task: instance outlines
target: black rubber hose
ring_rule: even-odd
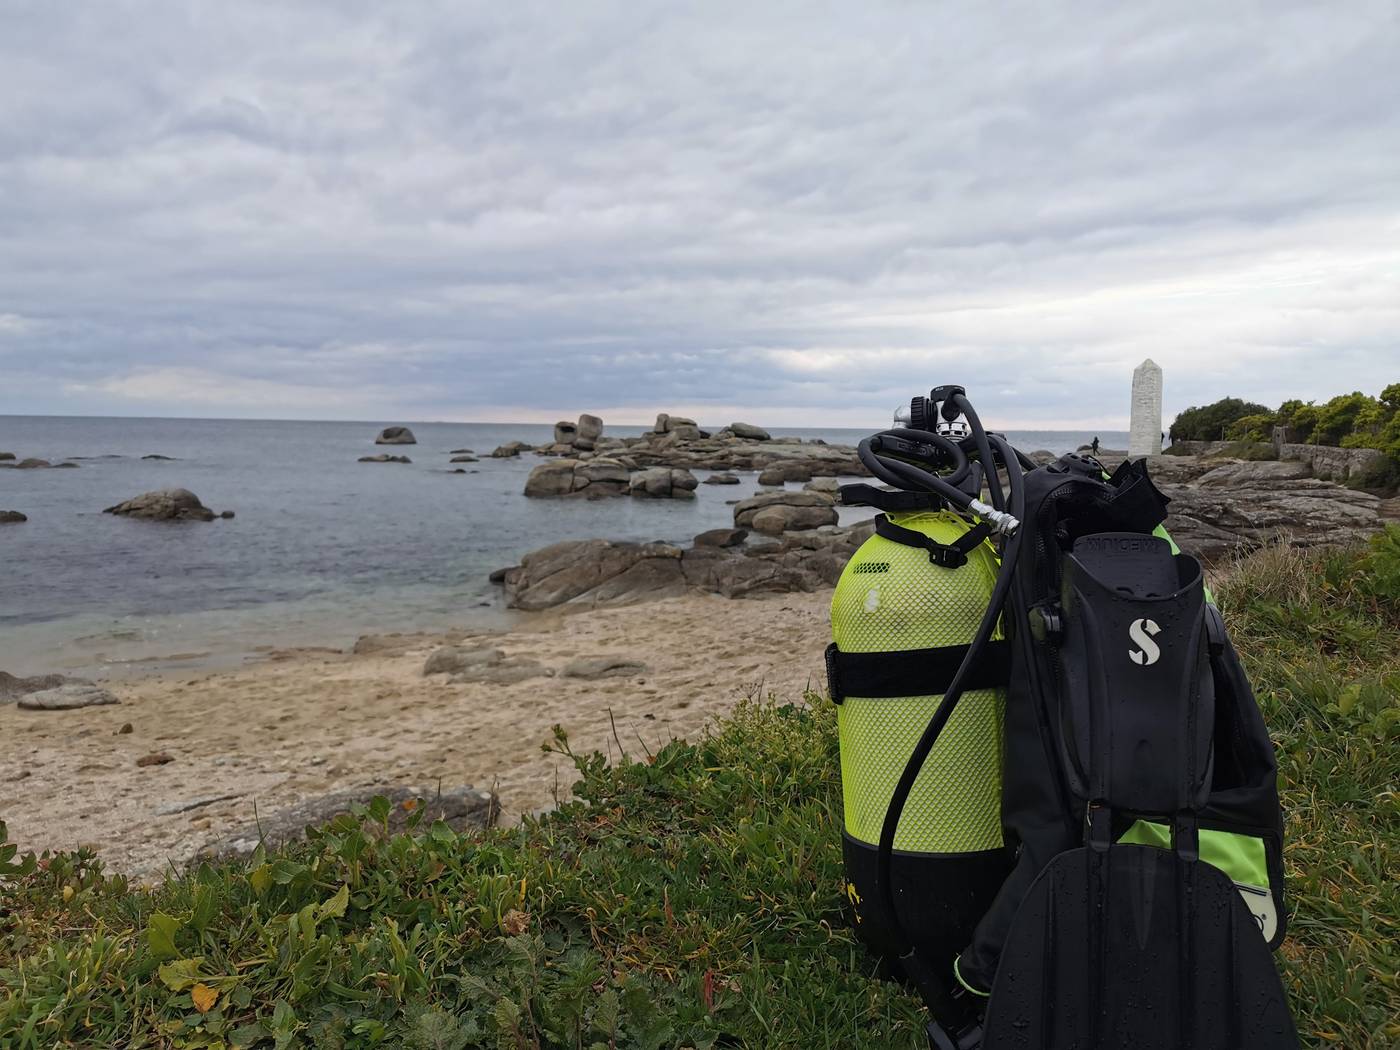
[[[989,603],[967,652],[938,707],[913,750],[892,794],[882,827],[877,857],[876,885],[878,897],[891,922],[900,956],[906,958],[914,952],[897,912],[891,874],[895,835],[908,797],[926,760],[963,693],[963,683],[982,654],[999,618],[1012,582],[1021,544],[1021,530],[1016,531],[1005,546],[1000,567]],[[1025,500],[1022,473],[1015,452],[1004,439],[994,438],[1007,469],[1012,505],[1011,513],[1019,519],[1023,516]],[[995,470],[995,461],[988,466]]]
[[[968,505],[969,497],[946,479],[893,456],[882,454],[878,449],[879,441],[888,435],[929,444],[937,443],[941,450],[953,460],[955,467],[949,478],[959,481],[969,473],[970,466],[962,449],[955,443],[944,437],[917,431],[888,431],[863,439],[858,446],[858,455],[863,465],[877,478],[898,488],[932,492],[962,508]],[[904,435],[922,435],[918,438],[911,438]]]
[[[975,410],[964,394],[954,393],[951,400],[968,421],[975,444],[979,460],[984,466],[985,481],[988,491],[991,505],[998,510],[1005,510],[1005,503],[996,467],[988,437]]]

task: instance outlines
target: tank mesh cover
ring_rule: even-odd
[[[967,644],[971,641],[989,600],[998,567],[996,553],[988,542],[973,552],[965,565],[951,570],[931,564],[925,552],[876,536],[866,541],[848,563],[834,592],[831,613],[834,641],[843,652],[887,652]],[[1000,817],[1004,692],[998,688],[964,693],[918,777],[901,818],[894,844],[897,850],[924,853],[961,853],[1000,848],[1003,842]],[[878,699],[848,695],[837,709],[846,832],[859,841],[876,844],[893,789],[914,746],[941,701],[941,694]],[[961,518],[949,512],[892,514],[894,522],[946,544],[957,540],[970,526]],[[849,692],[858,693],[859,683],[850,683]]]

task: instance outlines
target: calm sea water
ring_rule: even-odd
[[[28,524],[0,527],[0,670],[28,674],[57,670],[102,675],[235,663],[274,646],[346,645],[360,633],[439,629],[510,620],[487,574],[548,543],[592,537],[683,542],[703,530],[733,523],[728,500],[754,492],[753,474],[740,486],[700,486],[696,501],[534,501],[522,497],[525,476],[541,460],[533,456],[466,464],[467,475],[449,473],[450,450],[466,447],[483,456],[509,440],[545,443],[553,430],[545,425],[412,423],[417,446],[375,448],[377,423],[0,416],[0,450],[52,460],[78,459],[81,470],[0,471],[0,508],[25,512]],[[187,487],[215,510],[233,509],[236,519],[205,524],[160,524],[104,516],[101,509],[148,490]],[[1093,436],[1076,432],[1011,433],[1022,449],[1070,450]],[[780,433],[854,445],[862,430],[776,430]],[[382,451],[407,454],[412,465],[357,463],[357,457]],[[1124,447],[1127,434],[1100,432],[1106,447]],[[607,427],[616,437],[640,434],[643,428]],[[140,459],[151,452],[176,458],[170,462]]]

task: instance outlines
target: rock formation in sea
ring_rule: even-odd
[[[398,456],[385,453],[363,456],[358,458],[358,462],[367,463],[391,463],[408,464],[413,461],[407,456]]]
[[[698,481],[690,471],[683,468],[661,467],[653,467],[631,474],[629,481],[629,491],[632,496],[644,498],[663,499],[667,498],[689,500],[694,499]]]
[[[195,494],[184,488],[176,488],[148,492],[116,505],[104,509],[103,513],[149,520],[168,521],[213,521],[218,515],[203,504]]]
[[[534,498],[575,498],[594,499],[625,495],[629,489],[629,472],[627,466],[617,460],[605,457],[596,457],[589,459],[561,459],[543,463],[533,469],[526,482],[524,495]]]
[[[393,445],[416,444],[416,437],[408,427],[402,426],[391,426],[382,430],[375,439],[375,443],[381,445]]]
[[[26,515],[18,511],[10,510],[0,510],[0,524],[12,524],[23,523],[28,520]]]

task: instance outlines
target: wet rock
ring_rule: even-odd
[[[219,513],[219,519],[230,520],[235,518],[235,512],[232,510],[224,510]]]
[[[16,458],[15,454],[10,452],[0,452],[0,461],[14,461]]]
[[[630,677],[646,673],[648,667],[644,663],[625,657],[614,657],[605,656],[579,658],[569,661],[560,672],[563,676],[590,680],[613,677]]]
[[[10,524],[23,523],[28,520],[26,515],[20,512],[12,510],[0,510],[0,524]]]
[[[45,469],[53,467],[50,461],[38,458],[27,458],[16,462],[15,469]]]
[[[419,826],[425,828],[439,819],[456,831],[466,831],[492,826],[499,813],[499,802],[491,792],[463,786],[438,792],[437,787],[366,785],[307,799],[294,806],[268,814],[260,806],[259,821],[207,844],[198,851],[197,859],[232,859],[249,857],[262,841],[272,848],[304,839],[307,827],[319,827],[359,807],[368,806],[376,796],[385,796],[391,803],[387,821],[389,834],[404,831],[414,813],[421,813]]]
[[[749,534],[747,530],[738,528],[718,528],[703,532],[694,537],[692,542],[695,547],[731,548],[742,545]]]
[[[522,441],[512,441],[498,447],[490,453],[491,458],[509,458],[518,457],[522,451],[532,450],[534,446]]]
[[[147,461],[175,461],[176,458],[160,454],[149,454],[141,456],[141,459]]]
[[[380,454],[359,457],[358,462],[365,463],[393,463],[408,464],[413,461],[407,456],[398,456],[385,453]]]
[[[103,513],[149,520],[172,521],[213,521],[216,513],[202,504],[198,497],[187,489],[178,488],[148,492],[119,504],[104,509]]]
[[[629,482],[629,491],[632,496],[647,498],[694,499],[698,483],[693,474],[682,468],[654,467],[631,475]]]
[[[595,499],[623,495],[628,491],[629,473],[626,467],[614,458],[598,456],[588,460],[566,458],[539,465],[533,469],[526,482],[524,495],[534,498],[576,498]]]
[[[375,443],[381,445],[396,445],[417,444],[416,437],[408,427],[402,426],[392,426],[384,429],[376,436]]]
[[[459,448],[450,450],[449,455],[474,455],[475,453],[473,449],[469,448]]]
[[[503,650],[492,648],[470,648],[447,646],[434,651],[425,662],[422,672],[424,677],[439,674],[455,674],[475,668],[500,663],[504,658]]]
[[[740,478],[734,474],[728,473],[712,474],[704,479],[703,483],[711,485],[736,485],[740,484]]]
[[[473,455],[465,454],[461,455],[455,456],[450,459],[450,463],[473,463],[478,462],[478,458]]]

